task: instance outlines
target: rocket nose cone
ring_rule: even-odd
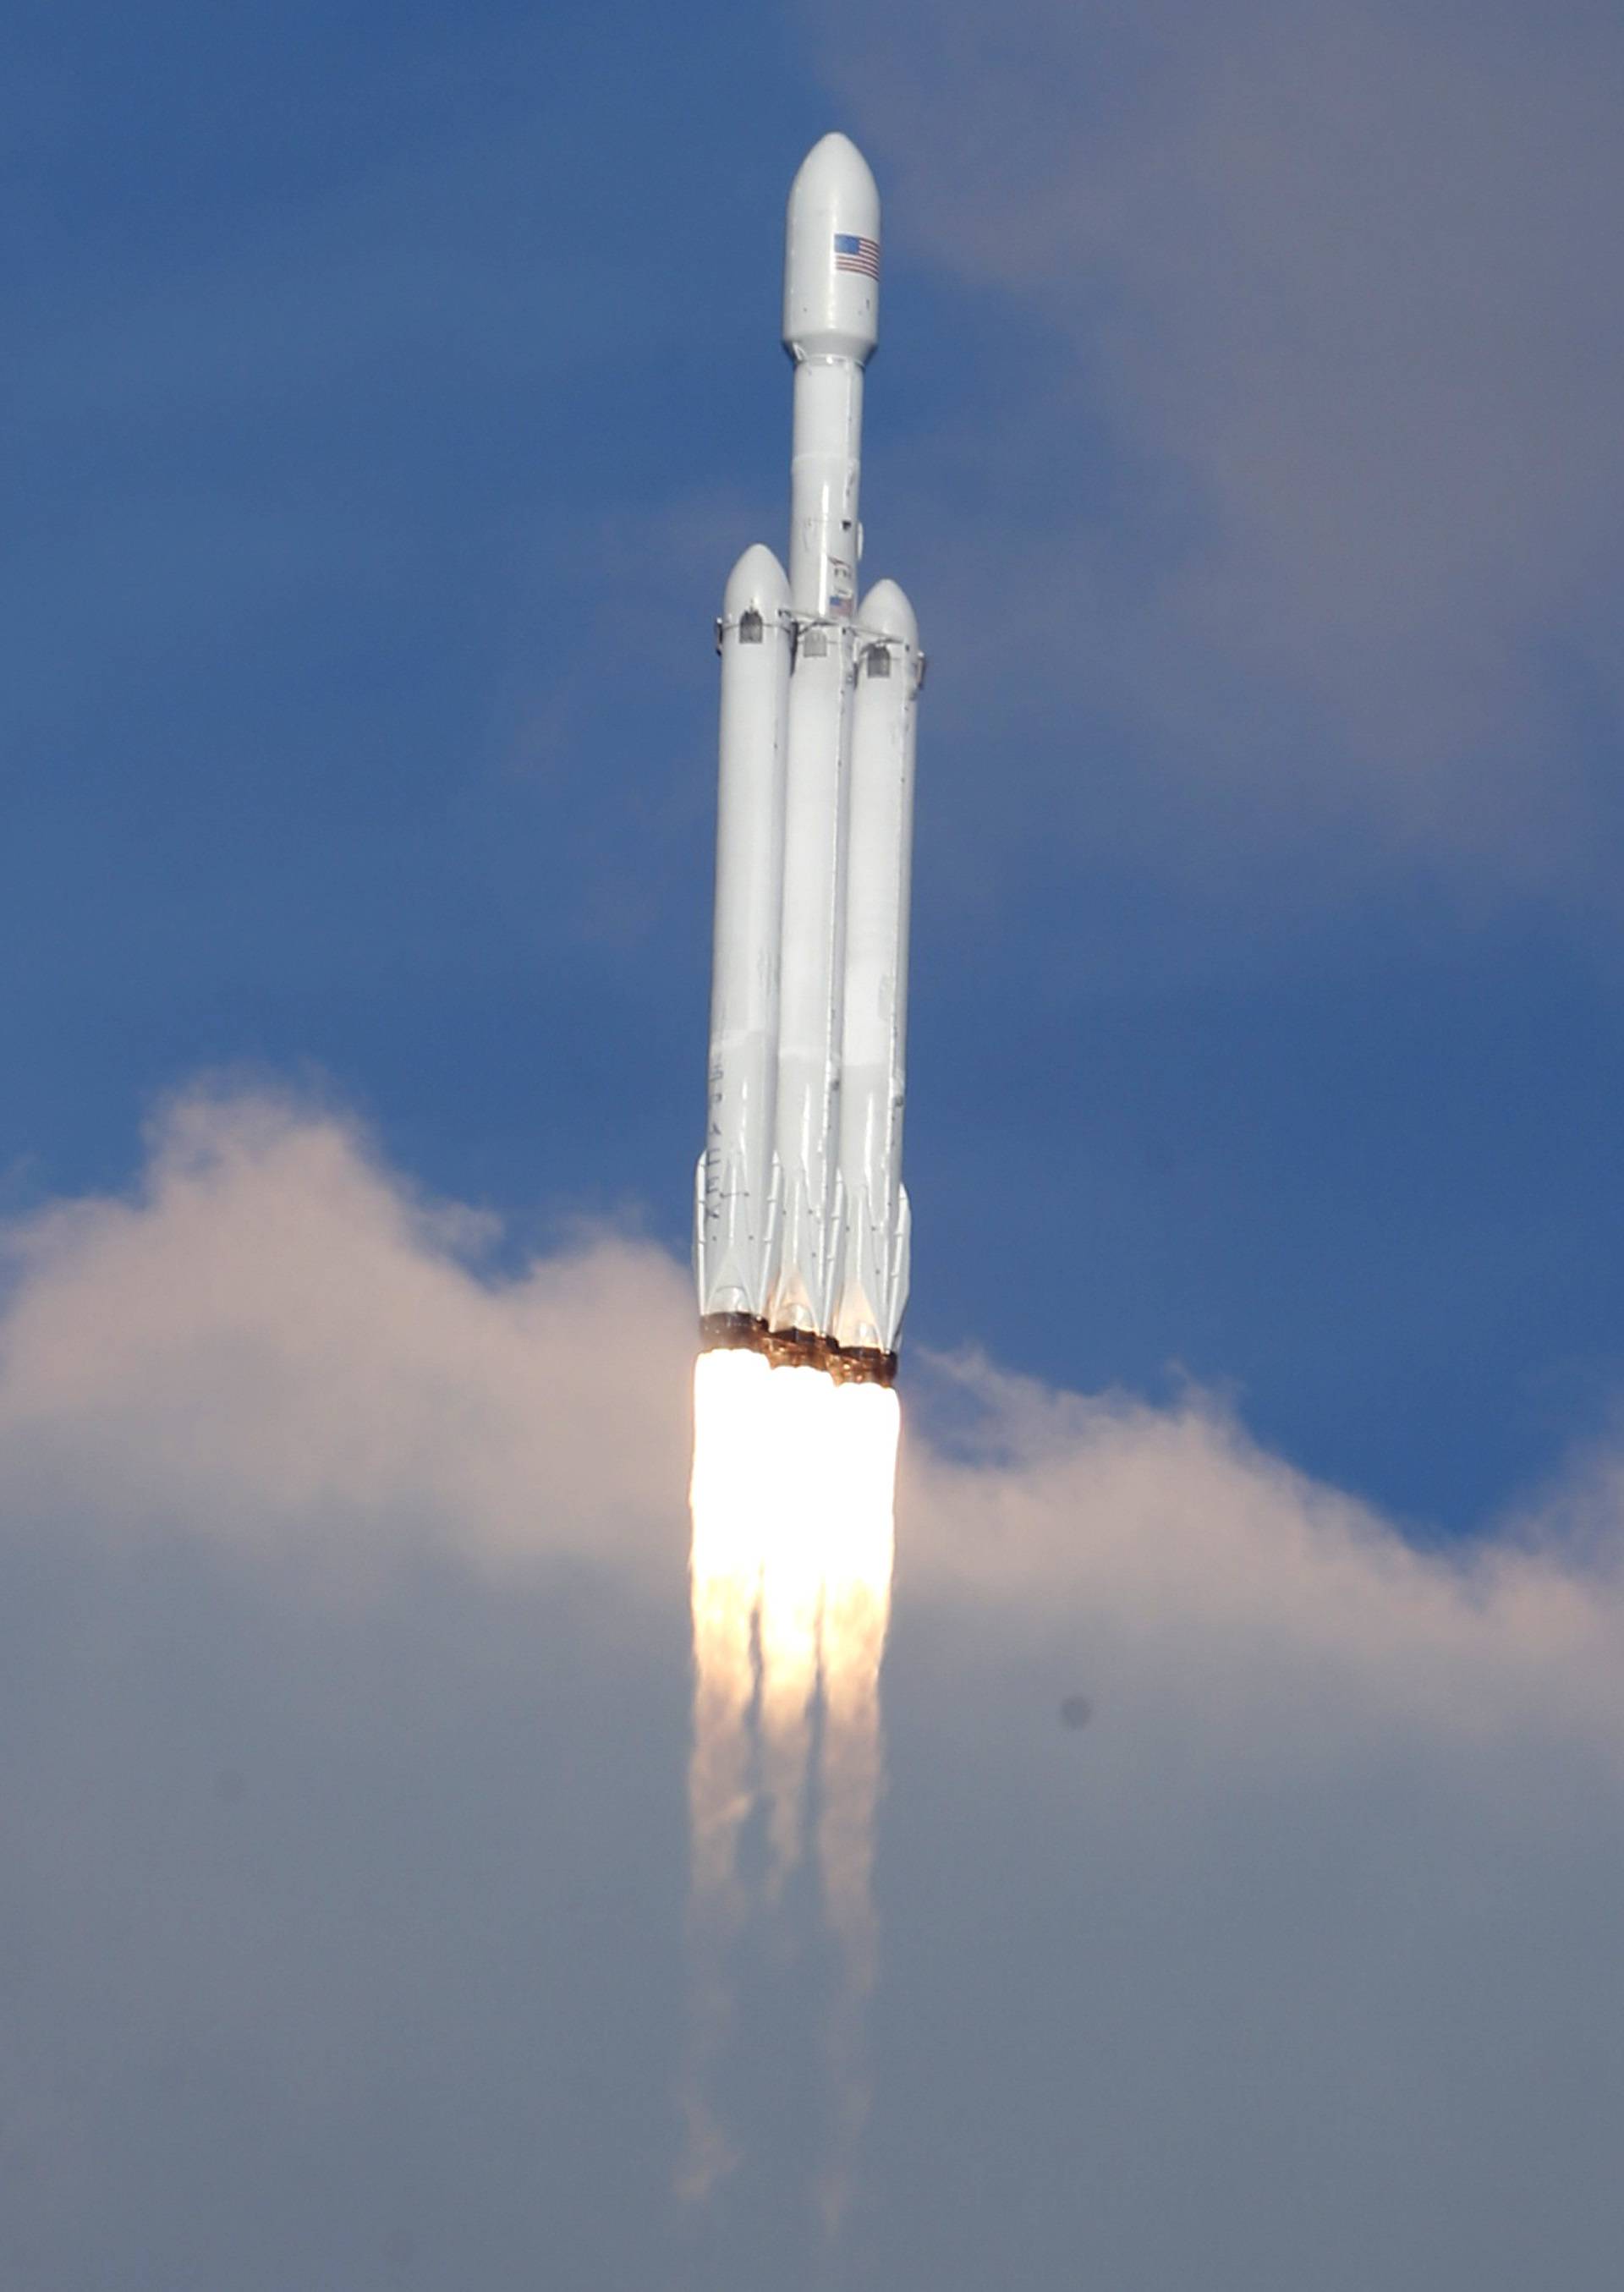
[[[885,578],[876,584],[861,601],[857,617],[861,629],[893,639],[917,650],[918,644],[917,621],[910,603],[899,584]]]
[[[794,356],[834,355],[865,361],[877,343],[880,243],[880,202],[873,174],[855,145],[844,134],[831,132],[815,145],[804,160],[791,187],[787,218],[783,340]]]
[[[773,553],[762,543],[749,545],[734,567],[723,592],[723,617],[730,621],[737,621],[745,612],[753,609],[772,618],[789,611],[790,593],[788,577]]]
[[[877,187],[868,164],[855,144],[841,132],[832,132],[820,138],[804,160],[792,183],[789,204],[792,216],[797,207],[829,207],[851,218],[852,230],[877,234],[879,206]]]

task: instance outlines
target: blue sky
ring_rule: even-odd
[[[739,9],[207,7],[27,9],[12,34],[4,125],[11,214],[7,751],[4,1162],[12,1205],[127,1178],[150,1107],[206,1068],[322,1077],[424,1183],[500,1210],[521,1246],[581,1215],[624,1219],[682,1250],[703,1051],[715,697],[708,617],[736,549],[783,527],[788,383],[773,324],[783,190],[802,148],[830,124],[862,138],[889,198],[886,303],[866,444],[868,565],[909,585],[933,658],[922,752],[909,1167],[919,1239],[910,1337],[1085,1388],[1216,1382],[1267,1442],[1432,1531],[1477,1524],[1605,1424],[1619,1368],[1617,780],[1618,457],[1571,476],[1550,426],[1575,428],[1619,368],[1605,274],[1541,286],[1543,213],[1498,239],[1545,127],[1605,175],[1567,111],[1597,20],[1492,18],[1471,52],[1483,110],[1533,41],[1532,125],[1497,159],[1457,117],[1415,101],[1381,110],[1380,42],[1422,36],[1369,10],[1268,49],[1268,10],[1238,10],[1176,69],[1154,20],[1029,11],[981,53],[970,16],[903,9],[884,42],[853,10],[825,28]],[[1463,398],[1450,360],[1493,356],[1493,326],[1416,330],[1429,278],[1342,227],[1384,134],[1417,238],[1451,272],[1475,259],[1551,346],[1519,395]],[[1267,140],[1292,74],[1345,128],[1297,178],[1301,230],[1207,295],[1249,214],[1208,117],[1224,121],[1285,182],[1298,151]],[[1371,362],[1351,415],[1322,404],[1329,298]],[[1502,517],[1451,558],[1434,528],[1511,470]],[[1209,244],[1191,246],[1177,198],[1206,165]],[[1256,439],[1231,418],[1256,368],[1276,397]],[[1121,223],[1156,154],[1162,206]],[[1441,10],[1423,28],[1443,60],[1459,28]]]

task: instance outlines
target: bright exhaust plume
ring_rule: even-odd
[[[691,2030],[684,2101],[687,2152],[681,2186],[689,2196],[705,2195],[737,2160],[714,2102],[715,2075],[736,2024],[728,1971],[731,1950],[750,1917],[772,1911],[811,1846],[820,1907],[840,1967],[826,2023],[832,2129],[822,2191],[829,2226],[842,2215],[868,2103],[863,2022],[878,1957],[872,1884],[875,1828],[883,1776],[880,1674],[890,1610],[899,1411],[895,1392],[870,1384],[838,1384],[819,1369],[771,1367],[760,1354],[741,1348],[702,1353],[696,1365],[691,1585],[693,1642],[693,1728],[690,1770]],[[754,1816],[762,1824],[763,1852],[745,1867],[744,1836]]]

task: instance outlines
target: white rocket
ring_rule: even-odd
[[[695,1263],[704,1343],[757,1347],[776,1362],[812,1362],[838,1376],[891,1381],[909,1282],[909,1210],[901,1174],[915,723],[924,665],[913,612],[900,587],[882,580],[859,600],[860,427],[865,366],[877,341],[880,222],[877,190],[865,159],[844,135],[828,134],[809,153],[792,185],[787,219],[783,340],[795,365],[789,572],[760,544],[748,548],[729,577],[716,636],[722,664],[719,803],[707,1131],[697,1176]]]

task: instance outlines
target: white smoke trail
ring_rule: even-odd
[[[771,1523],[762,1549],[760,1723],[762,1783],[768,1822],[768,1896],[775,1901],[801,1858],[819,1664],[820,1616],[823,1594],[823,1557],[832,1511],[838,1503],[836,1443],[833,1416],[836,1390],[823,1372],[807,1368],[774,1370],[768,1382],[769,1443],[777,1464]]]
[[[753,1636],[761,1573],[762,1521],[772,1486],[768,1449],[770,1369],[763,1357],[744,1350],[701,1354],[695,1367],[691,1512],[691,1596],[693,1644],[693,1720],[689,1776],[691,2008],[690,2053],[683,2094],[686,2153],[679,2186],[689,2197],[704,2197],[731,2167],[733,2156],[708,2090],[731,2022],[726,1952],[746,1914],[739,1868],[739,1835],[750,1810],[751,1708],[755,1692]]]
[[[826,2227],[836,2231],[847,2207],[856,2154],[871,2102],[865,2041],[867,2009],[877,1975],[878,1933],[872,1884],[877,1819],[883,1774],[880,1674],[889,1620],[894,1543],[894,1481],[901,1416],[895,1392],[870,1384],[851,1384],[836,1389],[830,1447],[841,1480],[828,1521],[822,1625],[823,1718],[818,1858],[826,1916],[839,1951],[840,1971],[828,2030],[833,2122],[822,2194]]]
[[[707,2196],[737,2160],[711,2091],[733,2022],[728,1959],[751,1911],[739,1859],[755,1755],[766,1832],[765,1900],[772,1905],[804,1854],[817,1699],[823,1708],[816,1847],[822,1909],[836,1949],[836,1989],[825,2026],[833,2125],[821,2196],[831,2233],[844,2216],[869,2099],[863,2030],[877,1965],[877,1928],[872,1893],[874,1835],[883,1770],[879,1678],[889,1616],[893,1540],[893,1504],[899,1417],[895,1394],[869,1384],[837,1386],[821,1371],[770,1368],[751,1352],[704,1354],[696,1367],[691,1593],[694,1661],[693,1738],[690,1769],[691,2025],[683,2107],[688,2151],[679,2188],[689,2197]]]

